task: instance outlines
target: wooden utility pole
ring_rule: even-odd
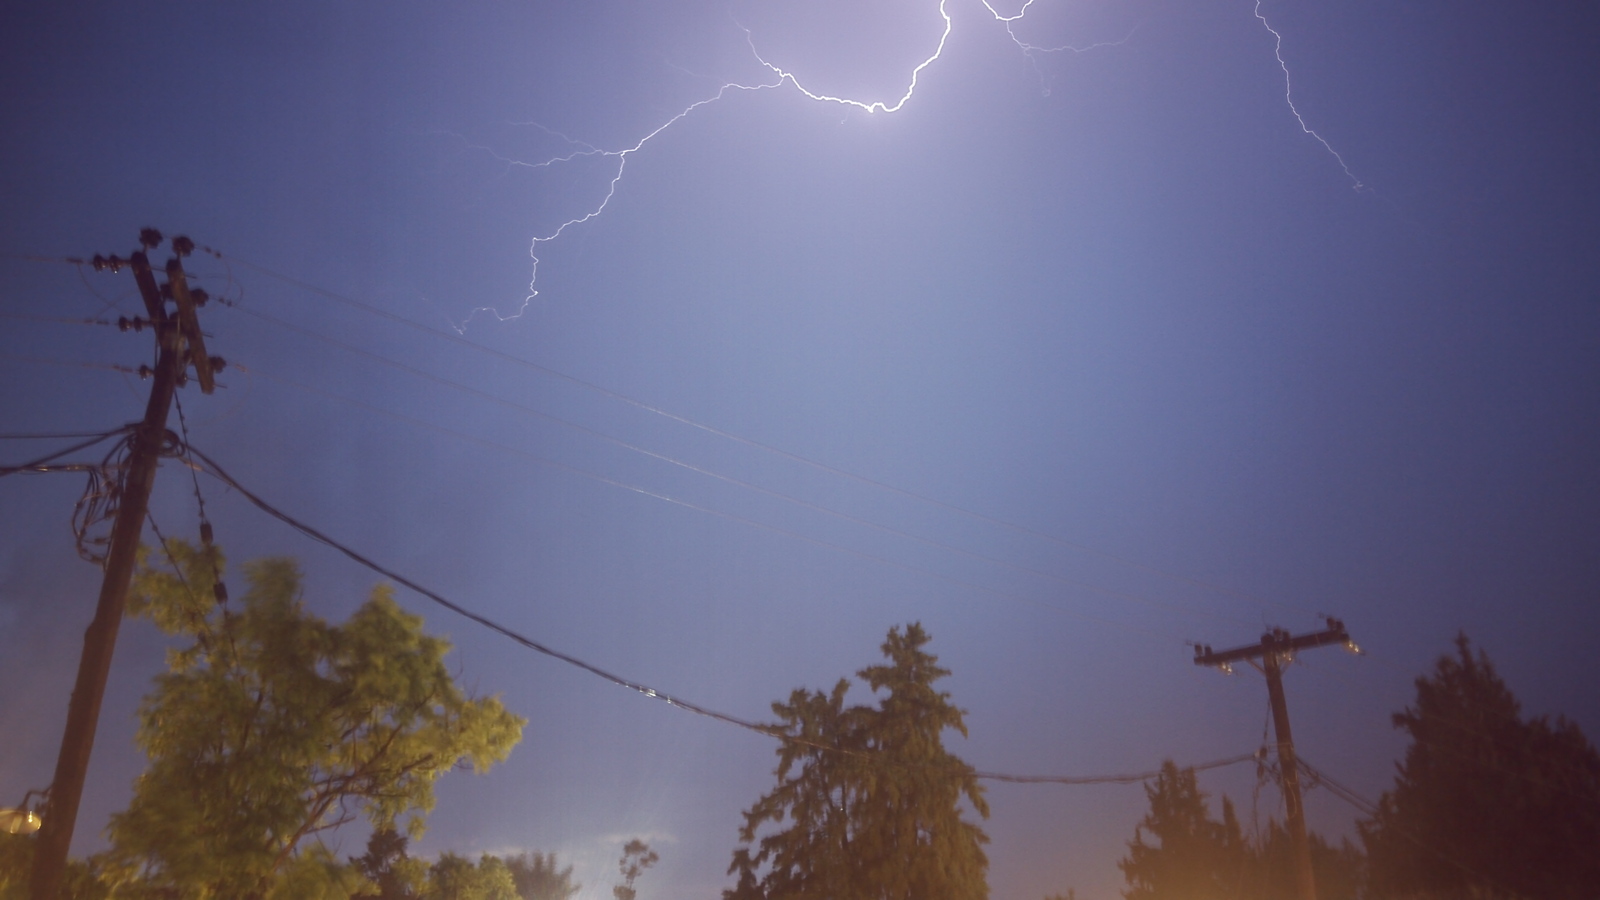
[[[159,457],[167,440],[166,422],[173,397],[192,362],[206,394],[212,393],[214,372],[221,364],[205,354],[195,313],[196,297],[188,290],[179,258],[194,248],[186,237],[173,238],[174,257],[167,263],[165,292],[159,290],[144,249],[126,259],[96,257],[96,267],[130,267],[144,302],[150,326],[155,330],[159,352],[145,414],[131,438],[125,471],[118,492],[118,503],[95,617],[88,628],[56,768],[35,847],[30,884],[30,900],[58,900],[106,684]],[[159,245],[163,238],[151,228],[139,235],[145,251]],[[177,312],[167,312],[165,298],[175,299]]]
[[[1196,645],[1194,664],[1231,671],[1232,662],[1262,660],[1258,667],[1266,677],[1275,731],[1282,792],[1285,798],[1287,825],[1295,858],[1299,900],[1317,900],[1311,863],[1295,754],[1282,681],[1282,667],[1291,661],[1295,651],[1339,643],[1353,651],[1357,649],[1340,621],[1329,616],[1326,630],[1293,637],[1285,629],[1273,629],[1265,633],[1258,644],[1215,653],[1209,645]]]

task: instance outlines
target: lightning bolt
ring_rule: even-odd
[[[1016,33],[1016,23],[1024,19],[1028,10],[1036,0],[1026,0],[1017,13],[1010,16],[1002,14],[987,0],[981,0],[982,4],[997,22],[1002,23],[1012,41],[1029,61],[1040,80],[1041,92],[1045,97],[1051,94],[1049,79],[1039,60],[1039,55],[1067,52],[1079,54],[1105,47],[1121,46],[1131,39],[1143,23],[1136,24],[1123,38],[1115,41],[1102,41],[1083,46],[1069,44],[1050,47],[1031,44]]]
[[[736,93],[774,90],[788,86],[813,102],[834,104],[869,114],[898,112],[914,97],[923,72],[941,58],[954,27],[947,0],[940,0],[938,10],[944,26],[934,50],[911,70],[905,90],[894,100],[865,100],[820,93],[807,87],[796,73],[769,60],[760,53],[751,30],[740,25],[753,58],[772,78],[752,84],[726,82],[710,95],[693,102],[645,134],[636,143],[621,149],[603,149],[534,123],[530,123],[574,148],[569,152],[532,163],[504,157],[486,147],[475,147],[512,168],[545,169],[587,158],[604,158],[616,163],[603,195],[592,208],[559,224],[553,231],[531,238],[529,253],[533,263],[527,293],[515,312],[503,315],[496,307],[475,307],[454,329],[464,334],[467,324],[482,313],[504,323],[521,317],[539,295],[537,287],[540,246],[560,239],[566,232],[603,214],[615,196],[630,157],[644,149],[651,140],[700,109]],[[1068,45],[1050,47],[1033,44],[1019,36],[1016,29],[1037,0],[1026,0],[1014,15],[1001,14],[990,0],[978,0],[996,22],[1000,23],[1020,51],[1028,58],[1041,78],[1042,93],[1050,94],[1047,78],[1039,62],[1039,55],[1064,52],[1083,53],[1095,49],[1126,44],[1144,23],[1137,25],[1121,39],[1080,46]],[[1318,132],[1311,128],[1293,102],[1289,70],[1282,54],[1282,35],[1270,25],[1261,10],[1263,0],[1255,0],[1254,15],[1275,39],[1274,54],[1284,74],[1286,103],[1304,133],[1314,137],[1332,155],[1358,192],[1366,188],[1337,151]]]
[[[1359,192],[1364,190],[1365,186],[1353,172],[1340,154],[1316,131],[1309,126],[1295,105],[1292,96],[1292,87],[1289,69],[1282,55],[1282,35],[1272,27],[1261,11],[1263,0],[1255,0],[1254,15],[1275,39],[1274,54],[1284,75],[1285,99],[1288,106],[1304,133],[1316,139],[1338,163],[1344,173],[1350,180],[1354,189]]]

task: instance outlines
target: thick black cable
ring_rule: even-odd
[[[787,733],[779,726],[757,723],[731,714],[717,711],[620,676],[572,655],[559,651],[456,603],[404,576],[387,568],[273,506],[238,482],[210,457],[192,446],[186,446],[185,451],[205,463],[207,473],[217,478],[262,511],[363,566],[443,607],[508,638],[525,647],[583,670],[612,683],[677,708],[776,739],[826,751],[866,757],[871,755],[810,741]],[[1016,775],[973,771],[972,776],[980,779],[1016,783],[1051,783],[1068,785],[1141,783],[1155,777],[1159,772],[1097,776]],[[1192,766],[1197,770],[1215,768],[1255,759],[1257,754],[1252,753]]]
[[[765,735],[784,737],[772,726],[762,725],[733,715],[719,712],[622,677],[572,655],[559,651],[454,602],[408,578],[374,561],[271,505],[234,479],[214,460],[191,445],[187,450],[206,464],[209,473],[230,487],[262,511],[363,566],[464,617],[504,636],[523,646],[586,671],[612,683],[676,707]]]

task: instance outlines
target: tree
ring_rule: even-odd
[[[358,896],[375,900],[416,900],[425,881],[427,870],[426,864],[409,856],[406,851],[409,843],[407,836],[392,828],[374,829],[369,837],[366,854],[349,860],[355,869],[369,884]]]
[[[1295,895],[1297,880],[1290,838],[1286,828],[1271,819],[1258,844],[1244,837],[1231,801],[1223,797],[1221,821],[1211,818],[1205,793],[1199,790],[1194,769],[1180,769],[1168,760],[1153,783],[1144,786],[1151,808],[1137,827],[1127,855],[1119,863],[1128,885],[1123,894],[1129,900],[1205,900],[1222,897],[1231,900],[1274,900]],[[1363,861],[1361,853],[1346,840],[1337,850],[1316,833],[1308,835],[1318,900],[1357,900]]]
[[[619,861],[619,870],[624,879],[623,883],[613,887],[614,900],[636,900],[637,892],[634,886],[637,879],[644,871],[659,861],[659,855],[642,840],[635,838],[625,844],[622,856]]]
[[[1372,818],[1359,824],[1370,862],[1370,888],[1379,897],[1514,897],[1547,900],[1593,898],[1600,881],[1600,756],[1575,724],[1561,717],[1522,719],[1520,705],[1481,648],[1475,654],[1466,635],[1458,635],[1455,656],[1441,656],[1431,674],[1416,679],[1416,702],[1391,719],[1412,738],[1392,789],[1384,793]]]
[[[521,854],[505,858],[484,855],[476,864],[456,854],[445,852],[433,866],[407,855],[408,837],[391,828],[372,831],[365,855],[351,858],[351,865],[368,883],[356,896],[362,900],[567,900],[580,889],[572,880],[572,866],[559,870],[555,854]]]
[[[1252,851],[1253,864],[1242,896],[1267,900],[1295,896],[1297,891],[1297,864],[1290,835],[1286,827],[1274,820],[1269,820],[1264,834]],[[1366,862],[1365,854],[1346,838],[1336,848],[1318,833],[1310,832],[1308,841],[1317,900],[1358,900],[1362,895]]]
[[[931,640],[917,622],[904,629],[892,628],[881,649],[889,664],[870,666],[857,672],[874,693],[888,691],[876,707],[844,705],[850,682],[842,678],[829,693],[796,689],[787,702],[772,704],[780,721],[771,728],[785,739],[778,748],[777,786],[747,811],[729,873],[737,875],[736,887],[724,891],[724,900],[986,900],[984,831],[963,817],[963,801],[985,818],[989,811],[973,768],[943,747],[943,732],[951,728],[965,736],[964,712],[933,684],[950,673],[922,648]],[[765,829],[789,821],[787,828]]]
[[[221,552],[173,541],[165,547],[175,571],[157,570],[146,553],[131,592],[129,609],[181,641],[141,707],[137,741],[150,760],[127,810],[111,818],[109,860],[117,882],[139,881],[181,899],[343,896],[360,887],[360,875],[334,861],[317,837],[362,815],[378,830],[400,827],[412,837],[421,833],[437,778],[463,763],[481,773],[508,755],[525,723],[494,699],[463,696],[443,662],[449,643],[423,633],[421,619],[400,609],[383,585],[342,625],[330,625],[303,608],[298,568],[287,559],[260,560],[245,567],[249,588],[238,609],[213,601],[213,585],[222,570]]]
[[[1224,798],[1222,822],[1211,820],[1205,793],[1199,790],[1194,769],[1180,769],[1170,760],[1166,760],[1153,784],[1144,785],[1151,808],[1136,828],[1127,856],[1118,863],[1128,885],[1123,893],[1126,900],[1207,900],[1239,897],[1246,877],[1251,855],[1238,824],[1231,802]]]
[[[519,900],[510,870],[499,857],[484,854],[476,864],[462,856],[446,851],[429,869],[427,884],[420,896],[421,900]]]
[[[580,890],[580,886],[572,881],[573,870],[570,865],[564,869],[558,869],[555,854],[541,854],[536,852],[531,854],[521,854],[505,859],[511,874],[519,897],[523,900],[566,900]]]

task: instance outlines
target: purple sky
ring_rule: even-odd
[[[936,1],[884,3],[10,4],[0,28],[0,433],[101,430],[139,417],[147,385],[95,365],[145,362],[150,337],[46,320],[135,312],[132,279],[24,259],[129,252],[142,225],[188,235],[226,257],[191,261],[205,287],[240,304],[203,311],[211,349],[234,363],[215,396],[182,393],[193,442],[264,498],[444,594],[566,652],[705,705],[756,720],[795,686],[823,687],[873,661],[890,625],[923,621],[973,733],[951,746],[981,770],[1086,776],[1226,757],[1260,745],[1267,707],[1261,678],[1196,669],[1185,641],[1250,644],[1268,624],[1305,632],[1338,614],[1370,655],[1308,652],[1287,680],[1302,755],[1370,798],[1385,789],[1403,744],[1387,720],[1460,628],[1487,649],[1529,713],[1563,713],[1600,735],[1600,684],[1587,661],[1600,631],[1600,277],[1597,226],[1600,14],[1593,4],[1265,3],[1294,91],[1249,0],[1037,1],[1012,29],[1021,45],[1094,49],[1026,53],[979,0],[949,0],[950,37],[898,113],[873,113],[805,96],[790,82],[701,105],[631,153],[603,213],[539,244],[535,297],[530,243],[599,208],[619,158],[599,155],[532,167],[580,148],[624,151],[724,85],[774,84],[755,52],[815,93],[894,104],[945,28]],[[420,852],[549,850],[578,865],[586,900],[608,897],[622,840],[644,835],[663,858],[639,883],[642,898],[717,897],[743,810],[771,785],[771,741],[636,695],[516,646],[413,595],[401,598],[456,643],[459,679],[531,719],[513,758],[486,776],[448,776]],[[76,558],[68,524],[80,477],[31,475],[0,480],[0,806],[48,782],[98,571]],[[992,785],[990,886],[996,900],[1031,900],[1075,886],[1084,900],[1118,897],[1117,860],[1146,804],[1138,786],[1075,787]],[[153,628],[130,621],[119,645],[75,847],[92,851],[139,769],[132,717],[163,652]],[[377,578],[202,480],[218,537],[233,561],[286,553],[302,560],[312,609],[342,619]],[[152,511],[165,533],[195,535],[194,491],[184,468],[165,465]],[[1281,803],[1244,765],[1200,779],[1264,821]],[[1314,828],[1349,835],[1357,813],[1323,790],[1307,796]],[[453,336],[456,343],[333,300],[304,283]],[[0,440],[0,463],[25,460],[49,443]],[[483,347],[601,386],[610,395],[482,351]],[[742,439],[736,441],[619,400],[616,394]],[[696,468],[644,456],[563,420]]]

